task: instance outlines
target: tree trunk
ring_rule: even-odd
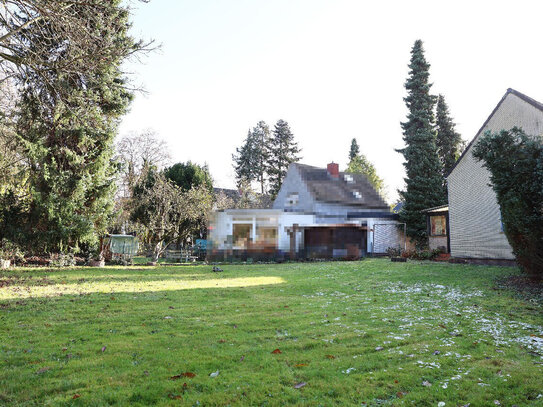
[[[162,240],[155,245],[153,256],[153,262],[158,262],[159,257],[162,252]]]

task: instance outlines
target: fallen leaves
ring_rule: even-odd
[[[324,356],[327,358],[330,359],[335,359],[335,356],[333,355],[328,354]]]
[[[44,373],[50,370],[52,368],[48,367],[44,367],[40,369],[35,373],[39,375]]]
[[[302,382],[298,383],[293,386],[295,389],[299,389],[307,385],[307,383],[305,382]]]
[[[296,368],[308,366],[308,364],[304,363],[301,363],[297,364],[293,367],[297,367]]]
[[[276,349],[271,352],[273,354],[280,354],[282,353],[280,349]]]
[[[73,395],[72,399],[77,399],[81,397],[81,395],[76,393],[76,394]]]
[[[176,380],[182,378],[182,377],[193,378],[197,375],[196,374],[192,372],[185,372],[178,375],[173,375],[175,376],[170,377],[170,380]]]

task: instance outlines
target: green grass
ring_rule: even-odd
[[[382,258],[355,262],[222,266],[224,273],[211,273],[211,266],[123,267],[56,269],[20,269],[0,272],[0,405],[18,406],[193,405],[279,406],[284,405],[396,405],[437,406],[440,401],[450,405],[490,406],[497,400],[502,406],[543,405],[543,299],[523,296],[501,286],[499,280],[517,273],[517,269],[430,263],[392,263]],[[195,373],[195,377],[170,378],[185,372]],[[293,386],[302,382],[307,384],[299,389]],[[217,378],[208,376],[219,370]]]

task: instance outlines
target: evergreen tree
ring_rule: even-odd
[[[213,182],[207,165],[201,166],[190,161],[186,163],[177,163],[172,166],[165,169],[164,174],[166,178],[173,182],[185,192],[194,187],[204,186],[211,194],[213,191]]]
[[[237,153],[232,155],[233,165],[235,173],[236,184],[238,188],[243,184],[253,181],[254,177],[252,165],[252,148],[253,150],[252,144],[253,140],[251,131],[249,130],[246,138],[243,143],[241,147],[235,149]]]
[[[500,208],[503,230],[516,258],[518,265],[535,279],[542,280],[543,276],[543,142],[537,137],[529,137],[522,129],[514,127],[510,130],[502,130],[496,133],[486,132],[475,145],[473,149],[473,156],[482,162],[483,166],[489,170],[491,185],[496,195]]]
[[[290,163],[299,161],[301,159],[298,155],[301,151],[297,144],[294,140],[294,136],[287,122],[283,120],[279,120],[275,125],[270,142],[269,157],[267,165],[270,180],[271,192],[271,196],[276,196],[280,189],[284,178],[285,177]]]
[[[455,124],[450,116],[448,105],[446,104],[444,96],[440,94],[438,97],[436,112],[436,123],[437,135],[436,142],[438,153],[442,167],[442,173],[445,184],[445,179],[459,157],[461,153],[464,143],[459,133],[456,132],[455,128]]]
[[[233,163],[237,185],[240,186],[243,181],[257,181],[261,187],[261,194],[265,193],[266,176],[268,171],[269,147],[270,132],[269,127],[264,121],[260,121],[253,129],[249,131],[245,140],[241,147],[236,149],[236,154],[232,155]]]
[[[270,154],[270,133],[269,126],[264,121],[260,121],[253,129],[252,134],[252,148],[251,152],[252,158],[252,167],[255,178],[261,186],[261,194],[266,193],[265,185],[268,172],[268,165]]]
[[[374,166],[367,158],[364,154],[357,154],[349,163],[346,172],[351,173],[355,173],[364,174],[368,180],[379,194],[383,197],[385,197],[385,187],[384,180],[377,175],[377,172]]]
[[[353,161],[353,159],[359,155],[360,151],[360,149],[356,139],[354,137],[351,142],[351,145],[349,153],[349,163]]]
[[[33,59],[39,51],[39,59],[55,61],[59,66],[69,66],[71,61],[87,58],[86,62],[91,69],[79,72],[66,69],[35,70],[30,66],[20,71],[19,81],[25,84],[18,107],[19,118],[16,129],[22,143],[24,153],[29,164],[29,180],[32,198],[29,211],[27,240],[34,238],[33,250],[48,251],[64,251],[84,245],[96,244],[98,235],[105,232],[114,201],[116,165],[113,160],[113,141],[120,117],[125,113],[132,97],[120,68],[123,60],[139,48],[127,34],[129,11],[121,5],[121,0],[90,4],[75,2],[70,3],[70,13],[87,30],[90,50],[96,45],[90,39],[99,37],[112,51],[95,55],[82,53],[82,49],[69,47],[62,31],[49,30],[52,21],[41,20],[12,35],[23,37],[28,49],[19,49],[22,59],[28,53]],[[47,39],[45,48],[43,37],[46,32],[53,33]],[[33,43],[41,45],[33,49]],[[63,90],[60,98],[58,89]]]
[[[436,146],[436,133],[434,129],[434,117],[433,110],[436,98],[430,94],[429,71],[430,65],[425,59],[422,40],[417,40],[412,47],[409,76],[405,84],[407,96],[404,100],[409,111],[406,122],[401,123],[405,148],[396,150],[403,154],[405,160],[404,165],[407,175],[405,179],[406,189],[399,194],[405,203],[400,215],[401,221],[407,223],[407,233],[414,241],[419,248],[427,245],[427,228],[425,216],[421,211],[424,209],[444,204],[446,200],[442,180],[442,173]]]

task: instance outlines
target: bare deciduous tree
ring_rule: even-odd
[[[122,167],[121,192],[125,198],[130,196],[130,191],[141,174],[145,167],[154,167],[157,169],[161,169],[169,164],[171,158],[166,141],[160,139],[154,131],[150,130],[146,130],[140,133],[132,133],[121,138],[117,144],[116,148],[117,152],[117,160],[121,163]]]

